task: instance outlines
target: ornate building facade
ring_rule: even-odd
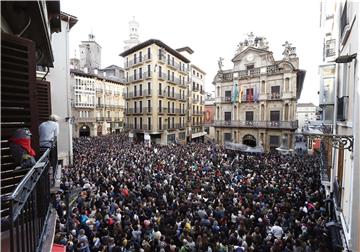
[[[286,41],[284,45],[283,59],[275,61],[265,37],[255,37],[251,32],[246,40],[239,44],[233,60],[233,69],[222,70],[222,57],[219,61],[219,70],[214,79],[215,91],[215,142],[222,144],[228,142],[239,143],[253,147],[259,146],[268,151],[280,146],[281,138],[286,136],[288,147],[292,148],[294,142],[292,134],[298,127],[296,119],[296,105],[301,93],[305,75],[305,71],[299,69],[299,60],[296,54],[296,48]]]

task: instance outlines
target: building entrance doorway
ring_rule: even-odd
[[[244,136],[243,139],[243,144],[247,145],[251,147],[256,147],[256,138],[252,135],[248,134]]]
[[[79,132],[79,136],[82,137],[89,137],[90,135],[90,128],[86,125],[84,125],[80,127]]]

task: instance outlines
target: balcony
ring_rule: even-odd
[[[105,104],[101,103],[97,103],[96,106],[96,108],[104,108],[105,106]]]
[[[134,59],[134,58],[130,60],[126,63],[125,64],[125,69],[139,65],[143,64],[145,60],[146,62],[147,60],[148,55],[147,54],[143,56],[142,57],[138,56]]]
[[[167,81],[168,82],[172,84],[180,85],[180,79],[175,77],[174,78],[170,78],[170,76],[168,76]]]
[[[120,95],[120,91],[114,91],[114,96],[119,96]]]
[[[128,92],[126,96],[125,95],[125,99],[131,99],[142,98],[146,95],[144,93],[146,92],[135,92],[137,93],[132,92]]]
[[[227,96],[223,97],[217,97],[221,104],[222,103],[231,103],[232,101],[232,100],[231,96]]]
[[[105,121],[105,118],[103,117],[96,117],[96,122],[101,122]]]
[[[106,90],[105,93],[107,95],[112,95],[112,90]]]
[[[84,123],[91,123],[96,121],[96,118],[94,117],[77,117],[79,118],[75,118],[75,122]]]
[[[143,109],[143,113],[150,114],[152,113],[152,107],[144,107]]]
[[[76,108],[95,108],[95,104],[86,103],[76,102],[72,104],[74,105],[73,106]]]
[[[193,86],[192,91],[195,92],[199,91],[199,87]]]
[[[102,93],[104,91],[103,88],[96,88],[96,93]]]
[[[160,53],[162,54],[158,54],[158,61],[161,63],[166,63],[167,62],[166,58],[166,54],[164,53]]]
[[[1,246],[3,251],[44,251],[44,243],[46,235],[53,234],[47,228],[52,226],[52,219],[57,218],[51,214],[51,184],[55,185],[54,180],[50,180],[50,168],[57,172],[57,156],[55,159],[55,167],[51,168],[50,155],[57,155],[57,147],[55,146],[45,151],[35,165],[29,169],[21,169],[23,173],[27,171],[26,175],[21,178],[13,190],[5,194],[5,181],[2,177],[1,212],[1,228],[2,242]],[[21,170],[13,171],[14,181],[16,174]],[[48,230],[49,234],[46,234]]]
[[[159,107],[158,110],[159,115],[160,114],[164,114],[167,113],[168,108],[166,107]]]
[[[246,121],[229,121],[217,120],[213,123],[215,127],[220,127],[241,128],[257,128],[276,129],[292,129],[294,130],[298,128],[298,121]]]
[[[168,79],[166,78],[168,78],[166,73],[164,72],[159,72],[158,75],[158,79],[160,80],[164,80],[164,81]]]
[[[281,71],[278,66],[279,65],[270,65],[272,66],[267,66],[266,71],[268,75],[280,73],[278,72],[282,72]]]
[[[199,116],[201,116],[205,114],[201,111],[195,111],[195,113],[194,111],[192,115]]]
[[[281,100],[282,98],[282,94],[280,93],[275,92],[275,93],[268,94],[268,100]]]

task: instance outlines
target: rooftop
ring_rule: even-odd
[[[189,60],[177,51],[173,49],[161,41],[156,39],[150,39],[137,45],[121,53],[120,56],[125,57],[128,55],[137,51],[152,44],[155,44],[163,48],[168,52],[180,59],[186,63],[190,63],[190,60]]]
[[[84,76],[85,77],[95,78],[108,81],[114,82],[118,84],[125,84],[117,78],[115,77],[109,76],[105,76],[98,74],[91,73],[87,73],[81,70],[77,69],[70,69],[70,73],[72,73],[76,75]]]

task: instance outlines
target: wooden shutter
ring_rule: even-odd
[[[36,98],[38,110],[39,123],[43,122],[48,120],[48,119],[51,114],[51,95],[50,82],[38,80],[36,82]]]
[[[35,81],[36,77],[35,64],[35,46],[33,41],[8,34],[2,33],[1,38],[1,186],[1,194],[3,195],[11,192],[17,184],[22,178],[26,171],[14,172],[15,164],[9,149],[8,140],[18,128],[26,127],[30,129],[33,135],[32,140],[32,145],[35,150],[38,151],[38,119],[37,108],[35,100]],[[2,210],[5,208],[2,205]]]

